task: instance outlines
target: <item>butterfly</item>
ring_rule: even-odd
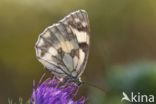
[[[90,28],[88,16],[87,12],[84,10],[78,10],[76,11],[71,13],[55,24],[46,28],[45,29],[39,36],[35,46],[36,54],[38,60],[43,64],[46,69],[58,79],[63,82],[73,82],[78,86],[82,85],[81,76],[85,69],[86,64],[88,59],[88,55],[90,42]]]

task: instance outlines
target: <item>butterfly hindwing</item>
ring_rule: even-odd
[[[60,78],[64,78],[67,76],[80,77],[83,72],[87,61],[88,55],[89,42],[90,34],[88,17],[87,13],[83,10],[79,10],[77,11],[72,13],[67,16],[61,20],[57,23],[52,25],[52,26],[47,27],[40,35],[36,44],[36,54],[38,59],[46,68],[49,71],[57,77]]]

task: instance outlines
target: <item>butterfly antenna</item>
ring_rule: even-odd
[[[82,82],[82,84],[87,85],[88,85],[95,88],[100,90],[105,93],[106,93],[106,90],[102,88],[90,83],[85,81],[86,82]]]

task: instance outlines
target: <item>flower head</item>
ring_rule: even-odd
[[[78,87],[77,87],[72,84],[66,85],[68,84],[64,85],[60,85],[60,81],[58,80],[54,77],[53,79],[49,78],[46,80],[41,84],[42,78],[43,80],[44,75],[43,75],[36,89],[35,88],[35,80],[33,83],[33,93],[31,99],[31,104],[83,104],[85,103],[87,99],[85,97],[81,97],[79,100],[75,101],[73,101],[73,99],[76,95],[78,91]]]

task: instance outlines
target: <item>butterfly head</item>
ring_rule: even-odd
[[[81,78],[73,77],[74,76],[69,76],[63,79],[63,82],[72,83],[72,82],[76,85],[74,86],[78,86],[78,87],[82,85],[83,84],[81,80]]]
[[[82,83],[81,78],[78,78],[73,81],[74,82],[77,87],[78,85],[78,87],[82,85]]]

